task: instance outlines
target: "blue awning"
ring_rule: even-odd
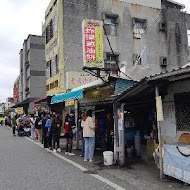
[[[78,90],[70,92],[57,95],[53,96],[51,100],[51,104],[59,103],[67,100],[80,99],[84,98],[83,97],[83,89],[79,89],[81,90]]]
[[[114,95],[118,95],[122,93],[132,86],[137,83],[136,81],[124,79],[118,78],[120,79],[117,79],[115,86],[115,90]]]

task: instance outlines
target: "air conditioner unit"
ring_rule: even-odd
[[[27,93],[29,91],[29,87],[26,87],[25,90]]]
[[[165,31],[167,31],[167,27],[166,22],[160,22],[159,25],[159,31],[167,32]]]
[[[167,66],[167,57],[160,57],[160,66]]]

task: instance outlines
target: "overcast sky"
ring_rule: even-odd
[[[19,74],[19,50],[22,48],[23,40],[27,38],[28,34],[32,34],[41,35],[41,26],[44,19],[45,10],[50,0],[0,0],[0,5],[1,9],[0,14],[0,69],[0,102],[4,102],[7,97],[13,97],[13,85],[15,80]],[[179,2],[185,4],[189,13],[190,13],[190,0],[176,0]]]

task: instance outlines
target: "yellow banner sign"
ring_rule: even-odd
[[[84,20],[83,21],[82,27],[83,29],[83,56],[84,66],[91,67],[103,68],[104,66],[103,46],[103,21],[97,20],[92,20],[86,19]]]
[[[17,114],[20,115],[24,114],[23,107],[17,107]]]
[[[96,91],[92,92],[89,92],[85,93],[83,99],[80,101],[81,103],[94,102],[102,101],[114,94],[114,88],[108,88],[106,89],[100,89]]]
[[[72,106],[74,106],[75,102],[74,100],[68,100],[66,101],[65,102],[65,107]]]

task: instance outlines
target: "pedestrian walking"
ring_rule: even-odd
[[[31,129],[30,133],[31,131],[31,139],[34,140],[35,138],[35,119],[34,114],[31,114],[30,121],[30,125]]]
[[[74,155],[76,154],[72,153],[73,137],[73,134],[71,126],[69,122],[69,116],[68,113],[65,119],[64,130],[66,141],[66,150],[65,154],[71,155],[70,156]]]
[[[16,128],[17,124],[16,119],[17,121],[17,115],[15,115],[12,119],[11,123],[12,127],[13,136],[16,136],[15,131],[16,133]]]
[[[93,161],[95,145],[95,122],[93,118],[92,117],[92,111],[88,110],[86,114],[82,121],[81,125],[83,128],[83,135],[85,142],[85,148],[84,161],[88,161],[91,162]]]

